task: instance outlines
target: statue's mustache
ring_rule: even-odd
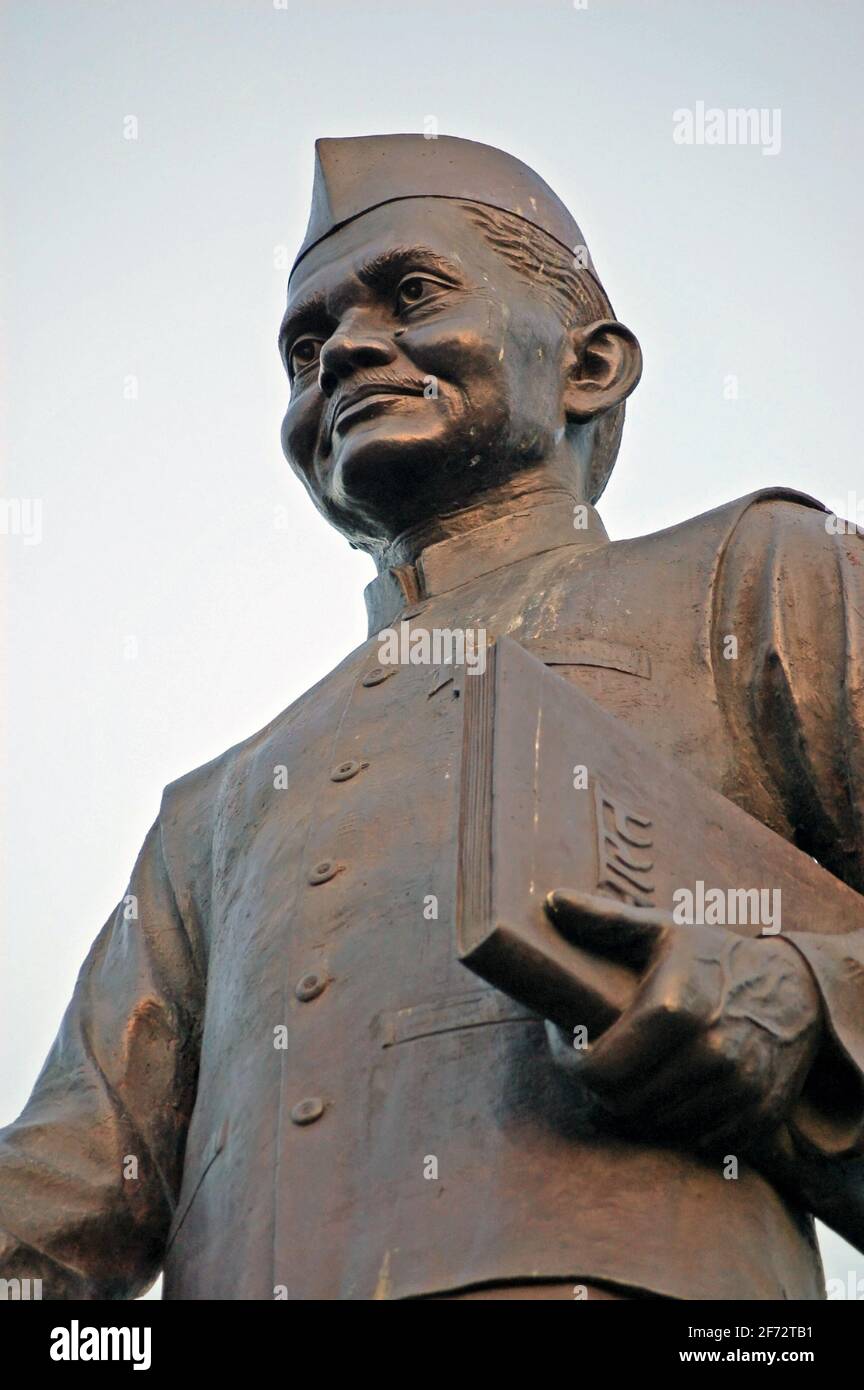
[[[329,440],[332,434],[336,418],[340,410],[370,394],[392,391],[398,393],[423,395],[426,387],[425,379],[406,375],[395,371],[381,370],[374,375],[352,377],[351,381],[338,389],[330,399],[326,408],[323,422],[325,437]]]

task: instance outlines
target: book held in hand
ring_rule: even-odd
[[[645,739],[509,638],[500,638],[488,649],[486,671],[465,678],[457,907],[457,950],[463,963],[490,983],[567,1030],[583,1024],[593,1036],[607,1028],[632,999],[638,980],[637,970],[577,947],[557,929],[544,907],[549,892],[564,888],[630,907],[663,909],[679,920],[718,924],[747,935],[793,931],[839,933],[864,927],[864,899],[801,851],[660,753]]]

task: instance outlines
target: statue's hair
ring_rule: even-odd
[[[484,205],[465,202],[462,207],[489,244],[517,274],[527,281],[557,314],[567,330],[603,319],[615,319],[614,311],[602,287],[588,268],[578,264],[576,247],[573,255],[547,233],[513,214]],[[594,504],[601,496],[616,461],[623,429],[625,406],[623,402],[598,418],[588,481],[589,500]]]

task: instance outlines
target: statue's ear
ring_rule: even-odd
[[[572,331],[566,370],[564,405],[568,418],[581,422],[588,421],[619,404],[632,392],[639,380],[642,369],[642,355],[638,340],[630,330],[616,320],[601,320]]]

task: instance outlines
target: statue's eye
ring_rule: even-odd
[[[289,356],[289,364],[292,374],[296,374],[317,362],[320,352],[321,345],[319,340],[309,337],[298,340],[291,348]]]
[[[443,287],[438,283],[419,275],[411,275],[404,278],[399,285],[396,292],[397,305],[399,309],[409,308],[434,296],[434,291]]]

